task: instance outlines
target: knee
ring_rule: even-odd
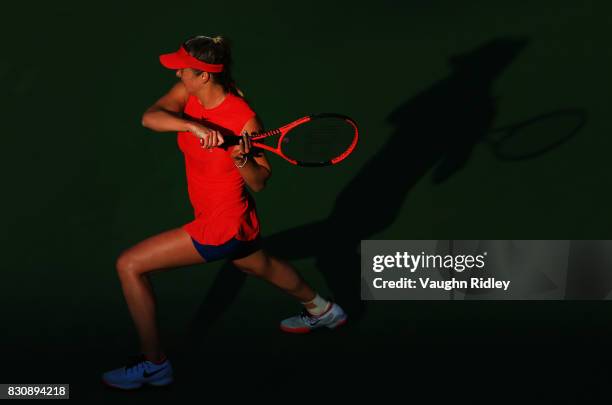
[[[264,274],[264,269],[263,269],[259,267],[242,265],[235,264],[236,267],[242,272],[246,274],[255,276],[260,277]]]
[[[265,277],[269,273],[270,269],[270,260],[266,257],[265,259],[255,262],[245,263],[238,261],[234,261],[234,265],[241,271],[247,274],[252,275],[259,277]]]
[[[134,256],[127,252],[123,252],[117,259],[115,267],[118,274],[120,278],[139,275],[142,271],[142,266],[138,262]]]
[[[255,273],[248,268],[243,266],[236,265],[236,268],[242,272],[248,275],[252,275],[256,276],[256,273]]]

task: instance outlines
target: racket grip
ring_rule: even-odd
[[[230,147],[239,145],[239,143],[242,138],[241,136],[231,135],[224,137],[224,143],[221,145],[217,147],[219,147],[226,150]],[[256,146],[254,145],[252,144],[252,146]]]
[[[226,136],[224,137],[224,141],[222,145],[218,146],[219,148],[226,149],[231,146],[234,146],[239,145],[240,139],[243,137],[232,135],[230,136]]]

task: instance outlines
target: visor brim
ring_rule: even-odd
[[[169,69],[174,69],[172,70],[187,68],[189,64],[176,52],[172,53],[164,54],[159,56],[160,63],[165,67]]]

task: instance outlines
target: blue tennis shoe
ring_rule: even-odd
[[[128,365],[114,370],[109,371],[103,374],[102,379],[105,384],[112,387],[128,390],[140,388],[145,384],[156,386],[164,386],[173,382],[173,369],[168,359],[159,364],[154,363],[145,359],[143,354],[132,359]]]

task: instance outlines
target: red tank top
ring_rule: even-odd
[[[201,147],[198,139],[192,132],[179,132],[177,137],[179,149],[184,153],[189,197],[194,210],[195,219],[183,227],[193,239],[202,244],[211,245],[220,245],[234,238],[246,241],[255,239],[259,233],[259,223],[256,212],[254,200],[246,189],[244,181],[230,155],[233,145],[226,149],[215,148],[210,151]],[[190,95],[184,109],[184,115],[188,118],[220,131],[224,137],[238,136],[246,124],[255,114],[246,102],[238,96],[228,93],[221,104],[211,109],[205,109],[194,95]]]

